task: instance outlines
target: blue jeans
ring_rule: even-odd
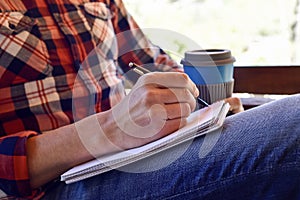
[[[58,182],[47,191],[44,199],[111,199],[115,200],[120,199],[277,199],[300,199],[300,95],[293,96],[264,105],[226,118],[221,134],[217,131],[209,136],[200,137],[188,144],[183,144],[146,159],[130,165],[124,170],[114,170],[82,181],[67,185],[62,182]],[[160,169],[137,173],[130,172],[126,169],[140,169],[157,165],[175,156],[179,158]],[[214,138],[214,134],[216,139],[211,145],[204,144],[210,141],[204,137]],[[184,153],[180,153],[182,149],[185,149]],[[204,154],[200,151],[208,151]]]

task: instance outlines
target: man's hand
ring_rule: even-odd
[[[199,95],[199,91],[186,74],[175,72],[166,72],[162,73],[158,72],[146,74],[140,78],[129,94],[119,104],[112,108],[110,115],[110,119],[113,125],[110,127],[109,136],[111,142],[122,149],[126,149],[136,147],[148,143],[171,133],[186,124],[186,119],[196,107],[196,103],[195,98]]]
[[[232,97],[225,99],[225,102],[228,102],[230,105],[230,111],[234,114],[244,111],[244,109],[242,103],[240,99],[236,97]]]

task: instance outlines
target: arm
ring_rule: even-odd
[[[106,136],[96,129],[97,126],[93,126],[96,116],[91,116],[81,121],[77,122],[77,125],[82,125],[87,131],[90,127],[89,131],[82,132],[78,132],[75,124],[68,125],[55,130],[49,131],[36,137],[30,138],[27,143],[27,155],[31,188],[36,188],[54,179],[71,167],[94,158],[85,146],[97,149],[97,153],[101,155],[117,150],[108,142],[106,142]],[[107,119],[108,112],[98,113],[99,118]],[[105,127],[109,121],[102,123],[101,126]],[[84,144],[82,139],[80,138],[84,138]]]
[[[66,126],[29,139],[27,143],[29,176],[32,188],[38,187],[50,181],[68,169],[78,164],[105,154],[135,147],[148,143],[169,134],[184,125],[186,118],[195,107],[195,97],[199,95],[197,88],[185,74],[181,73],[152,73],[142,76],[129,95],[113,108],[111,110],[93,115],[71,125]]]

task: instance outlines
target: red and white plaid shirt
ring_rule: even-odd
[[[19,196],[32,196],[36,195],[30,190],[26,152],[26,142],[28,137],[36,136],[48,130],[52,130],[71,123],[93,113],[108,110],[121,100],[124,95],[123,80],[129,69],[128,63],[132,61],[140,64],[149,63],[168,65],[172,67],[178,66],[163,51],[150,43],[129,14],[120,0],[100,0],[96,1],[80,0],[0,0],[0,7],[0,158],[0,189],[4,190],[8,195]],[[128,73],[128,77],[134,78],[132,74]]]

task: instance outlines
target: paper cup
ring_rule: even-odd
[[[198,88],[200,92],[199,97],[206,101],[206,102],[210,104],[219,100],[233,96],[232,95],[234,82],[233,78],[233,74],[235,58],[231,55],[231,51],[226,49],[208,49],[206,50],[199,50],[189,51],[185,52],[185,57],[181,60],[181,64],[183,64],[184,71],[191,79],[195,83]]]

